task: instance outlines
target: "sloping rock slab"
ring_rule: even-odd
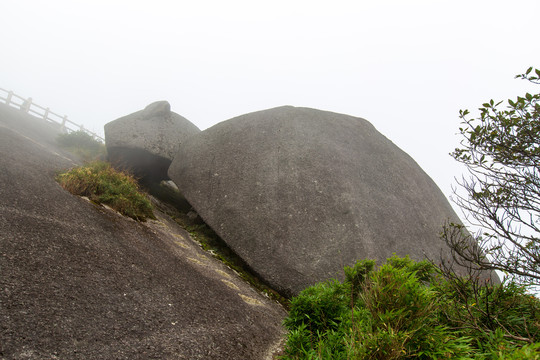
[[[104,128],[106,143],[109,159],[116,167],[128,170],[139,177],[156,181],[167,179],[167,171],[173,157],[176,153],[179,145],[187,139],[200,131],[196,126],[186,119],[170,110],[170,104],[166,101],[159,101],[149,105],[144,109],[110,122],[106,124]]]
[[[0,359],[269,359],[270,351],[282,337],[281,321],[285,314],[281,307],[259,294],[221,263],[210,256],[189,238],[188,234],[162,213],[156,212],[158,220],[139,223],[66,192],[55,182],[54,177],[59,171],[74,165],[68,154],[54,146],[54,130],[32,132],[39,120],[5,108],[0,104],[0,325]]]
[[[346,115],[312,109],[286,106],[243,115],[216,125],[202,132],[182,145],[169,170],[170,177],[199,214],[247,264],[266,281],[284,295],[296,294],[303,288],[316,282],[341,276],[343,266],[352,264],[359,259],[372,258],[383,261],[394,253],[420,260],[426,255],[433,259],[439,259],[440,251],[447,252],[438,237],[445,219],[457,219],[449,203],[435,184],[411,158],[380,133],[366,120]]]

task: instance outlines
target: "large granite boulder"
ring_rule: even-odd
[[[104,129],[109,161],[119,168],[128,170],[144,180],[157,181],[167,179],[167,171],[173,157],[176,153],[179,145],[187,139],[200,131],[196,126],[186,119],[170,110],[170,104],[166,101],[158,101],[149,105],[144,109],[110,122],[105,125]]]
[[[408,255],[417,260],[427,257],[439,259],[441,252],[448,253],[438,236],[446,219],[457,219],[449,203],[435,184],[413,159],[382,135],[366,120],[346,115],[306,108],[285,106],[244,115],[215,125],[183,143],[169,170],[169,175],[198,213],[247,264],[266,281],[284,295],[294,295],[308,285],[331,278],[341,277],[343,265],[351,265],[360,259],[373,258],[381,262],[393,254]]]

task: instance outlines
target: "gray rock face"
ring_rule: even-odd
[[[77,158],[58,146],[55,140],[61,129],[4,104],[0,104],[0,311],[0,359],[213,359],[226,360],[249,359],[269,359],[283,337],[282,319],[287,314],[280,306],[256,291],[231,270],[204,251],[170,217],[156,209],[155,214],[159,220],[139,223],[86,201],[63,190],[53,177],[76,164]]]
[[[117,167],[127,169],[140,177],[152,180],[158,180],[167,179],[167,171],[173,157],[176,153],[179,145],[187,139],[200,131],[196,126],[186,119],[170,110],[170,104],[166,101],[158,101],[149,105],[144,109],[108,123],[104,128],[106,143],[110,161]]]
[[[223,122],[198,134],[182,145],[169,170],[169,175],[186,198],[201,216],[255,272],[282,294],[291,295],[316,282],[342,276],[343,265],[351,265],[360,259],[373,258],[382,262],[393,253],[419,260],[426,256],[438,260],[441,252],[447,252],[438,236],[445,220],[457,218],[449,203],[435,184],[411,158],[381,134],[365,119],[313,109],[286,106],[248,114]]]

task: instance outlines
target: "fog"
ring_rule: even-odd
[[[157,100],[168,100],[173,110],[203,129],[238,115],[282,105],[304,106],[362,117],[414,158],[448,196],[462,170],[448,154],[458,145],[459,109],[475,110],[488,99],[502,100],[535,90],[530,84],[512,78],[532,66],[540,66],[540,48],[536,43],[540,1],[419,1],[341,1],[237,1],[28,1],[3,1],[0,13],[2,44],[0,87],[14,92],[56,112],[68,115],[69,119],[101,134],[105,123],[140,109]]]

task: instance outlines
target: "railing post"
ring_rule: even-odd
[[[6,104],[9,105],[10,105],[13,94],[13,91],[9,91],[8,94],[6,101]]]
[[[65,133],[66,132],[66,128],[65,126],[67,119],[67,115],[64,115],[63,120],[61,124],[61,131]]]
[[[50,109],[48,108],[47,107],[43,116],[43,120],[48,121],[48,116]]]
[[[32,102],[32,98],[27,98],[29,99],[25,100],[21,106],[21,110],[26,112],[27,113],[29,112]]]

